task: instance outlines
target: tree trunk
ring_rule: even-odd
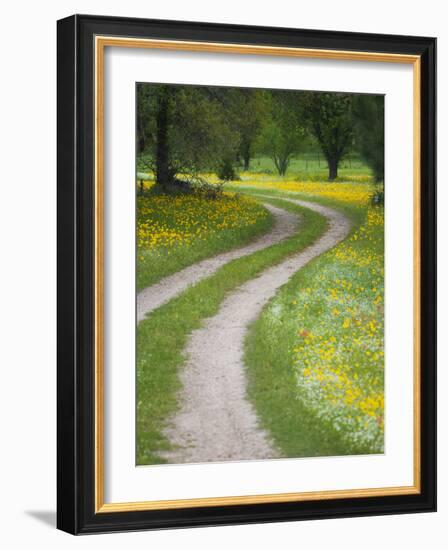
[[[141,134],[138,139],[138,153],[143,153],[145,149],[145,139],[143,134]]]
[[[157,117],[157,134],[156,157],[156,183],[165,189],[171,182],[171,178],[169,162],[168,126],[169,124],[169,99],[166,91],[162,91],[159,98]]]
[[[334,157],[328,159],[329,173],[329,181],[333,181],[337,178],[338,174],[338,169],[339,159],[338,159]]]
[[[248,171],[250,166],[251,150],[250,143],[246,142],[248,141],[243,141],[241,149],[241,154],[243,161],[243,167],[244,171]]]
[[[285,175],[289,164],[289,160],[288,157],[283,157],[278,160],[277,167],[279,174],[279,175],[283,176]]]

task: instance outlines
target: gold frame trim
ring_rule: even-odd
[[[95,342],[94,346],[95,420],[94,430],[95,444],[95,492],[94,503],[95,513],[101,513],[188,508],[214,506],[307,501],[417,494],[421,493],[421,427],[420,423],[421,401],[420,372],[421,366],[420,319],[421,313],[420,296],[421,248],[420,241],[421,211],[421,139],[420,135],[421,111],[420,89],[421,85],[421,56],[412,55],[282,47],[188,41],[126,38],[106,36],[96,36],[94,45],[95,65],[95,276]],[[413,390],[414,424],[414,478],[412,486],[391,487],[254,495],[155,501],[104,503],[104,288],[104,117],[104,51],[106,47],[145,48],[168,50],[296,57],[322,59],[413,64],[413,145],[414,251],[413,282],[414,310],[414,386]]]

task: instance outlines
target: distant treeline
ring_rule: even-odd
[[[370,167],[377,182],[384,180],[384,97],[379,95],[354,94],[326,92],[292,91],[139,83],[137,87],[137,151],[146,168],[153,172],[157,184],[164,188],[195,180],[201,172],[216,172],[221,180],[235,179],[237,166],[249,171],[252,158],[263,156],[271,158],[279,174],[284,176],[293,158],[300,154],[313,154],[326,160],[329,181],[336,179],[341,161],[350,154],[358,156]]]

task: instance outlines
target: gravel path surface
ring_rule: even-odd
[[[275,458],[279,456],[267,433],[259,427],[255,410],[246,398],[246,386],[245,369],[243,362],[244,342],[248,327],[260,314],[263,307],[288,280],[291,276],[313,259],[333,247],[348,235],[351,223],[344,215],[332,209],[312,202],[289,199],[283,199],[311,209],[325,216],[328,221],[328,229],[317,241],[306,249],[289,257],[280,263],[267,269],[258,277],[247,282],[230,294],[223,302],[218,313],[204,321],[203,327],[192,333],[186,348],[187,361],[180,375],[183,389],[180,396],[180,407],[165,432],[174,450],[160,454],[170,463],[197,463],[201,462]]]
[[[299,219],[297,215],[280,208],[275,207],[269,204],[264,204],[274,217],[274,224],[272,230],[247,245],[201,261],[164,278],[159,282],[140,291],[137,296],[137,322],[141,321],[147,314],[161,306],[182,292],[191,285],[211,275],[225,264],[235,259],[248,255],[277,243],[291,236],[296,232]]]

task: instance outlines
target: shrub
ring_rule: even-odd
[[[221,163],[218,169],[217,174],[218,178],[223,181],[229,181],[239,179],[234,167],[233,163],[231,159],[224,159]]]

